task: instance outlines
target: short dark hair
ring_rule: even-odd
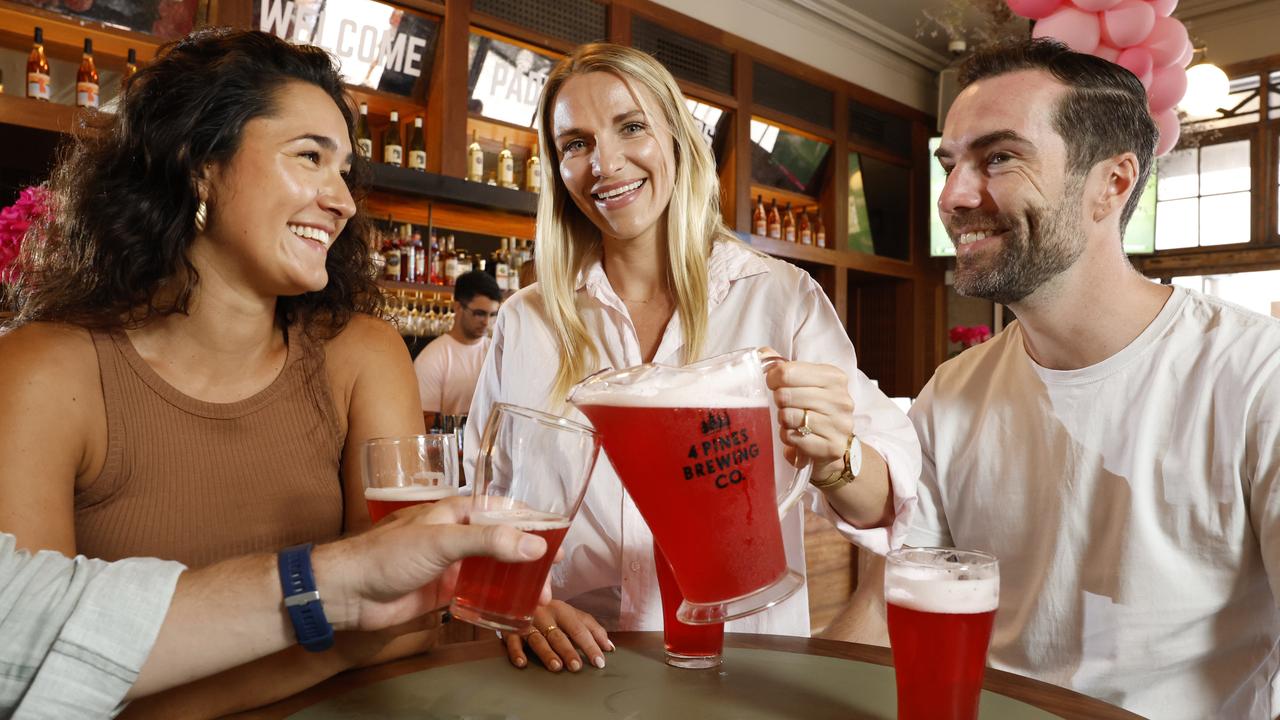
[[[1082,176],[1104,159],[1126,152],[1134,152],[1139,162],[1139,176],[1119,219],[1122,235],[1139,201],[1153,166],[1158,131],[1149,111],[1146,91],[1136,76],[1121,66],[1098,57],[1074,52],[1059,41],[1048,39],[1033,39],[976,53],[964,61],[959,70],[959,84],[963,88],[981,79],[1024,70],[1044,70],[1069,88],[1053,111],[1054,128],[1066,143],[1069,172]]]
[[[265,32],[205,28],[163,47],[156,60],[128,79],[118,113],[91,116],[90,127],[76,134],[62,149],[50,181],[56,213],[39,234],[39,241],[24,243],[23,273],[16,289],[18,322],[45,320],[72,322],[87,327],[136,327],[158,317],[186,311],[199,277],[187,254],[195,235],[194,216],[199,197],[197,183],[205,164],[230,161],[239,148],[246,123],[276,112],[278,91],[292,81],[318,86],[335,101],[353,137],[353,112],[333,57],[320,48],[291,44]],[[322,334],[337,334],[353,312],[376,313],[380,299],[368,253],[367,224],[359,211],[330,246],[326,262],[329,283],[319,291],[277,299],[277,321],[284,327],[299,319]],[[357,158],[350,183],[362,187],[368,169]]]
[[[454,293],[454,300],[465,306],[478,295],[482,295],[500,303],[503,299],[501,291],[494,277],[482,270],[475,270],[459,275],[455,282]]]

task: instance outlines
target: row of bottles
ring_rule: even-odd
[[[50,69],[43,42],[43,29],[37,26],[34,30],[34,42],[28,58],[26,70],[26,95],[30,98],[47,101],[51,99],[53,89],[50,76]],[[93,53],[92,39],[86,37],[84,41],[82,61],[77,73],[76,84],[76,105],[80,107],[98,108],[100,103],[100,91],[99,76]],[[137,72],[136,49],[129,48],[126,66],[122,78],[122,82]]]
[[[812,221],[809,207],[800,208],[798,221],[791,202],[787,202],[784,210],[780,211],[775,198],[771,201],[767,210],[762,195],[758,195],[753,217],[753,234],[805,245],[813,245],[820,248],[828,247],[825,227],[820,209],[814,206]]]
[[[496,173],[491,173],[487,181],[484,178],[484,152],[479,142],[478,131],[473,130],[471,141],[467,150],[467,167],[465,179],[474,182],[485,182],[511,189],[520,189],[515,180],[515,172],[514,159],[510,149],[509,139],[504,137],[502,150],[499,152]],[[525,165],[524,190],[537,193],[541,188],[541,161],[538,155],[538,149],[535,144]]]
[[[500,248],[488,254],[457,248],[455,236],[451,234],[443,237],[432,236],[429,242],[424,242],[421,232],[408,223],[397,225],[395,231],[383,234],[379,247],[374,249],[374,263],[381,268],[380,276],[384,279],[398,282],[450,286],[454,285],[458,276],[474,270],[481,270],[493,275],[500,289],[504,291],[513,291],[520,288],[520,272],[526,262],[533,260],[533,241],[516,238],[502,238]]]
[[[427,167],[425,141],[422,116],[416,116],[406,142],[403,136],[398,111],[392,110],[390,116],[390,121],[381,138],[381,162],[398,167],[407,167],[414,170],[425,172]],[[356,128],[356,150],[359,155],[370,161],[374,160],[374,143],[368,119],[368,103],[360,103],[360,111]]]

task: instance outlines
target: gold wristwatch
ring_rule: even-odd
[[[822,491],[835,490],[853,482],[861,470],[862,462],[862,446],[856,435],[851,434],[843,458],[843,469],[822,481],[811,480],[812,485]]]

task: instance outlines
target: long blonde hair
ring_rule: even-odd
[[[672,135],[676,174],[667,211],[668,280],[674,292],[684,338],[684,363],[699,358],[707,330],[708,298],[707,260],[716,239],[731,236],[720,215],[719,182],[712,156],[674,78],[657,60],[640,50],[608,43],[594,43],[580,46],[552,70],[542,91],[538,111],[544,187],[538,205],[536,269],[543,306],[559,351],[559,366],[552,389],[552,403],[562,402],[569,389],[599,365],[596,345],[576,309],[576,282],[580,272],[602,245],[601,231],[576,207],[560,176],[558,155],[552,139],[555,98],[566,81],[575,76],[593,72],[610,72],[629,85],[634,81],[655,100]]]

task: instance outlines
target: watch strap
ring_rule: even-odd
[[[308,543],[283,549],[278,555],[278,567],[285,607],[290,617],[299,643],[308,651],[317,652],[329,649],[334,643],[334,631],[324,614],[323,606],[314,578],[311,562],[312,543]]]

